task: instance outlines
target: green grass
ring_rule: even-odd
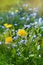
[[[0,3],[0,10],[3,11],[7,11],[12,8],[14,8],[15,4],[16,6],[20,4],[20,0],[12,0],[14,1],[10,0],[1,0]]]

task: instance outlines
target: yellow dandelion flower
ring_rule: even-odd
[[[15,10],[15,12],[18,12],[18,10]]]
[[[11,28],[13,26],[10,24],[5,23],[4,26],[7,28]]]
[[[8,44],[11,42],[12,42],[12,37],[8,37],[5,39],[5,43]]]
[[[19,29],[17,33],[19,36],[26,36],[27,34],[27,32],[23,29]]]

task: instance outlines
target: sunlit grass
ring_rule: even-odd
[[[19,5],[20,0],[12,0],[14,1],[10,0],[1,0],[0,3],[0,10],[3,11],[8,10],[16,5],[16,4]]]
[[[43,0],[28,0],[30,1],[26,0],[0,0],[0,10],[9,10],[10,8],[15,6],[16,8],[17,6],[14,5],[21,5],[21,3],[27,3],[31,6],[30,7],[34,8],[32,7],[36,7],[41,8],[43,5]]]

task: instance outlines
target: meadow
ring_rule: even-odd
[[[40,15],[39,12],[38,8],[32,8],[28,6],[30,5],[26,4],[23,4],[23,5],[17,8],[13,8],[13,10],[11,10],[11,9],[5,12],[0,13],[0,65],[43,65],[43,16]]]

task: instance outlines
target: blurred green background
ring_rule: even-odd
[[[38,7],[39,8],[39,12],[43,15],[43,0],[0,0],[0,9],[1,13],[3,10],[4,12],[12,9],[12,11],[14,7],[15,8],[22,6],[21,5],[26,3],[29,4],[30,7],[35,8],[33,7]]]

